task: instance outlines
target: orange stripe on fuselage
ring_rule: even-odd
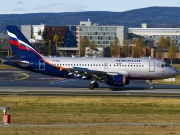
[[[52,64],[44,59],[43,59],[46,63],[52,66],[60,69],[60,71],[64,70],[65,68],[61,66],[56,66]]]

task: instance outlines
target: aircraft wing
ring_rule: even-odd
[[[92,78],[92,77],[98,79],[98,80],[102,80],[108,75],[120,75],[129,76],[129,73],[126,71],[112,72],[108,72],[93,70],[89,70],[88,68],[84,68],[74,67],[73,68],[69,70],[70,74],[74,74],[75,73],[79,75],[79,76],[83,76],[83,79]]]
[[[107,72],[94,70],[90,70],[87,68],[85,68],[73,67],[73,70],[76,71],[81,72],[94,73],[103,74],[107,74]]]

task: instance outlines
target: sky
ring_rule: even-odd
[[[73,12],[92,11],[104,11],[121,12],[130,10],[135,9],[149,7],[155,6],[172,7],[180,7],[180,0],[12,0],[6,1],[8,0],[2,0],[1,3],[0,14],[15,14],[34,13],[48,12],[50,13]]]

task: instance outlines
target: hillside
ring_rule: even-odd
[[[148,7],[150,8],[145,8],[132,10],[124,12],[111,12],[99,11],[77,12],[55,13],[43,13],[21,14],[6,14],[0,15],[0,33],[5,32],[6,30],[5,26],[8,25],[36,25],[41,23],[49,25],[79,25],[79,21],[84,21],[88,19],[89,18],[93,23],[97,23],[101,25],[122,25],[126,27],[126,31],[128,27],[141,27],[141,23],[148,23],[148,27],[180,27],[180,8],[178,7]]]

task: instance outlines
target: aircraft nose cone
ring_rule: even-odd
[[[172,72],[173,75],[176,76],[180,73],[177,69],[174,69]]]

